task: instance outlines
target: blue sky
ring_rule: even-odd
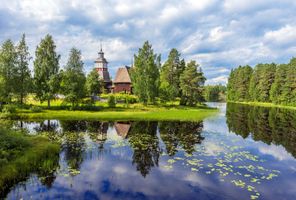
[[[148,0],[144,1],[124,0],[83,0],[66,0],[62,1],[56,0],[49,1],[41,0],[0,0],[0,43],[9,38],[16,42],[20,39],[22,33],[26,33],[28,44],[33,57],[37,45],[47,33],[53,35],[57,48],[58,53],[61,54],[61,68],[65,64],[70,48],[74,46],[82,51],[83,59],[85,66],[85,71],[89,72],[92,67],[102,40],[104,53],[109,63],[109,71],[114,78],[117,67],[130,64],[133,56],[146,40],[150,41],[156,53],[160,53],[162,57],[162,62],[166,60],[167,55],[171,48],[177,48],[186,60],[196,60],[201,66],[207,78],[207,84],[226,83],[230,70],[236,66],[248,64],[252,66],[261,62],[268,62],[287,63],[291,57],[296,56],[296,1],[292,0],[178,0]]]

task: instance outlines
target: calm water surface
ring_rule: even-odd
[[[217,116],[198,122],[110,122],[88,121],[67,121],[49,120],[38,122],[14,122],[13,127],[17,129],[22,128],[28,130],[29,134],[47,134],[54,140],[59,140],[63,143],[57,163],[49,174],[35,173],[30,174],[26,180],[15,185],[4,196],[10,199],[173,199],[296,199],[296,113],[291,111],[246,106],[229,104],[226,109],[226,104],[211,104],[211,106],[219,106],[220,112]]]

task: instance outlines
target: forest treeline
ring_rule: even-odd
[[[269,64],[257,64],[254,69],[249,66],[241,66],[231,71],[228,81],[227,90],[227,101],[234,101],[245,102],[249,101],[256,102],[271,102],[276,104],[289,105],[296,106],[296,58],[292,58],[288,64],[277,64],[273,63]]]
[[[94,68],[88,75],[85,74],[81,51],[74,47],[70,50],[67,62],[61,69],[60,62],[61,57],[56,51],[56,45],[51,35],[46,35],[40,42],[36,48],[33,63],[33,71],[29,67],[29,63],[32,58],[29,52],[29,48],[26,43],[24,34],[19,42],[16,46],[11,39],[4,41],[0,49],[0,104],[18,103],[23,104],[29,94],[34,94],[34,98],[42,102],[46,102],[50,108],[50,102],[60,94],[64,96],[64,101],[71,104],[73,107],[78,105],[84,98],[99,95],[103,92],[103,88],[102,76],[101,78]],[[204,101],[204,84],[206,79],[198,63],[192,60],[188,62],[181,58],[181,55],[176,48],[171,49],[167,60],[161,65],[161,56],[155,53],[150,43],[147,40],[134,56],[134,65],[131,70],[131,75],[134,93],[138,98],[139,102],[153,104],[160,101],[163,102],[179,100],[181,105],[193,106],[200,102]]]
[[[216,85],[206,85],[204,89],[204,95],[205,101],[210,102],[226,102],[226,92],[227,90],[226,86],[222,85],[223,84],[220,84]]]

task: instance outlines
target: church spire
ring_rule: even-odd
[[[100,52],[104,52],[102,50],[102,40],[100,40]]]

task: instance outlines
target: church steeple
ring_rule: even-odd
[[[104,62],[108,63],[104,57],[104,53],[102,49],[102,44],[100,41],[100,51],[98,53],[99,56],[97,60],[99,60],[104,63]],[[107,68],[107,65],[106,66]]]
[[[107,88],[107,85],[108,85],[108,88],[111,82],[110,76],[108,70],[108,63],[104,56],[104,53],[102,48],[102,44],[100,41],[100,51],[98,53],[98,57],[95,61],[95,67],[97,70],[100,76],[104,81],[104,82],[109,84],[106,85]]]

